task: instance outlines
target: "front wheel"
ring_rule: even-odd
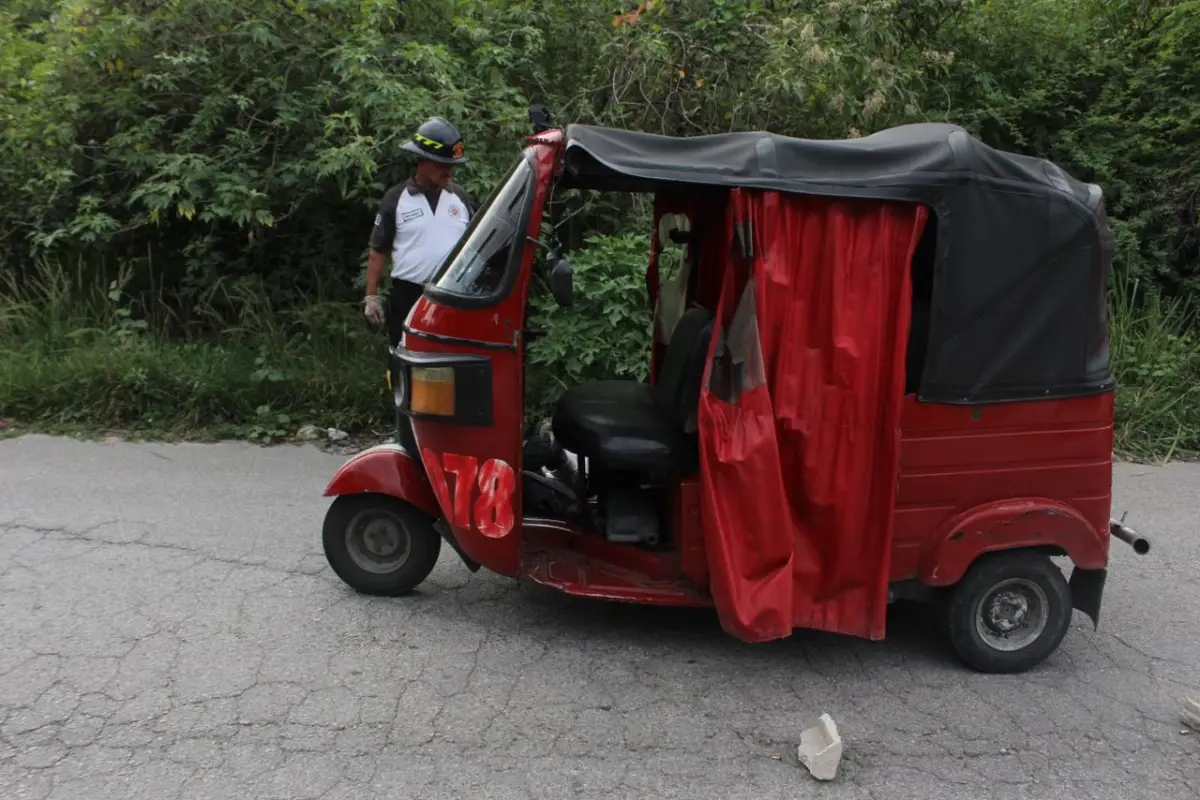
[[[367,493],[340,496],[334,500],[325,518],[323,529],[324,552],[332,569],[348,585],[361,594],[395,597],[409,593],[430,574],[440,554],[441,538],[433,527],[433,520],[406,502],[383,494]]]
[[[947,626],[950,640],[959,657],[970,667],[985,673],[1022,673],[1042,662],[1058,647],[1068,631],[1072,614],[1070,587],[1059,568],[1044,554],[1028,551],[1013,551],[987,555],[974,564],[953,591],[947,610]]]

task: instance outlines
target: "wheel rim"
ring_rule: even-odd
[[[975,622],[977,632],[985,644],[994,650],[1012,652],[1028,647],[1040,637],[1046,628],[1049,614],[1049,602],[1045,591],[1033,581],[1022,578],[1013,578],[999,582],[983,595],[976,607]]]
[[[400,569],[408,560],[412,547],[412,537],[404,522],[395,515],[384,510],[374,509],[358,513],[351,521],[346,530],[346,544],[348,552],[355,564],[362,569],[375,574],[387,574]]]

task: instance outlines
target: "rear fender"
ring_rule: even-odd
[[[960,581],[970,564],[984,553],[1019,548],[1053,548],[1065,552],[1077,569],[1096,570],[1106,568],[1109,542],[1107,531],[1099,532],[1075,509],[1065,504],[1042,498],[1020,498],[983,505],[962,514],[940,530],[932,539],[922,561],[921,581],[930,586],[950,586]]]
[[[324,496],[335,496],[371,492],[384,494],[405,500],[435,520],[442,514],[421,462],[414,458],[400,445],[392,443],[384,443],[360,452],[351,458],[339,468],[325,489]]]

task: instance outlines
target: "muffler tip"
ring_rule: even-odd
[[[1113,536],[1130,545],[1136,554],[1141,555],[1147,554],[1150,550],[1150,541],[1146,538],[1137,533],[1120,522],[1114,521],[1110,523],[1110,531]]]

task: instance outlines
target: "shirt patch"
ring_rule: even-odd
[[[456,204],[452,204],[449,208],[449,213],[451,217],[458,218],[461,213],[460,207]]]
[[[411,220],[423,216],[424,212],[423,209],[418,208],[403,212],[401,219],[404,223]]]

